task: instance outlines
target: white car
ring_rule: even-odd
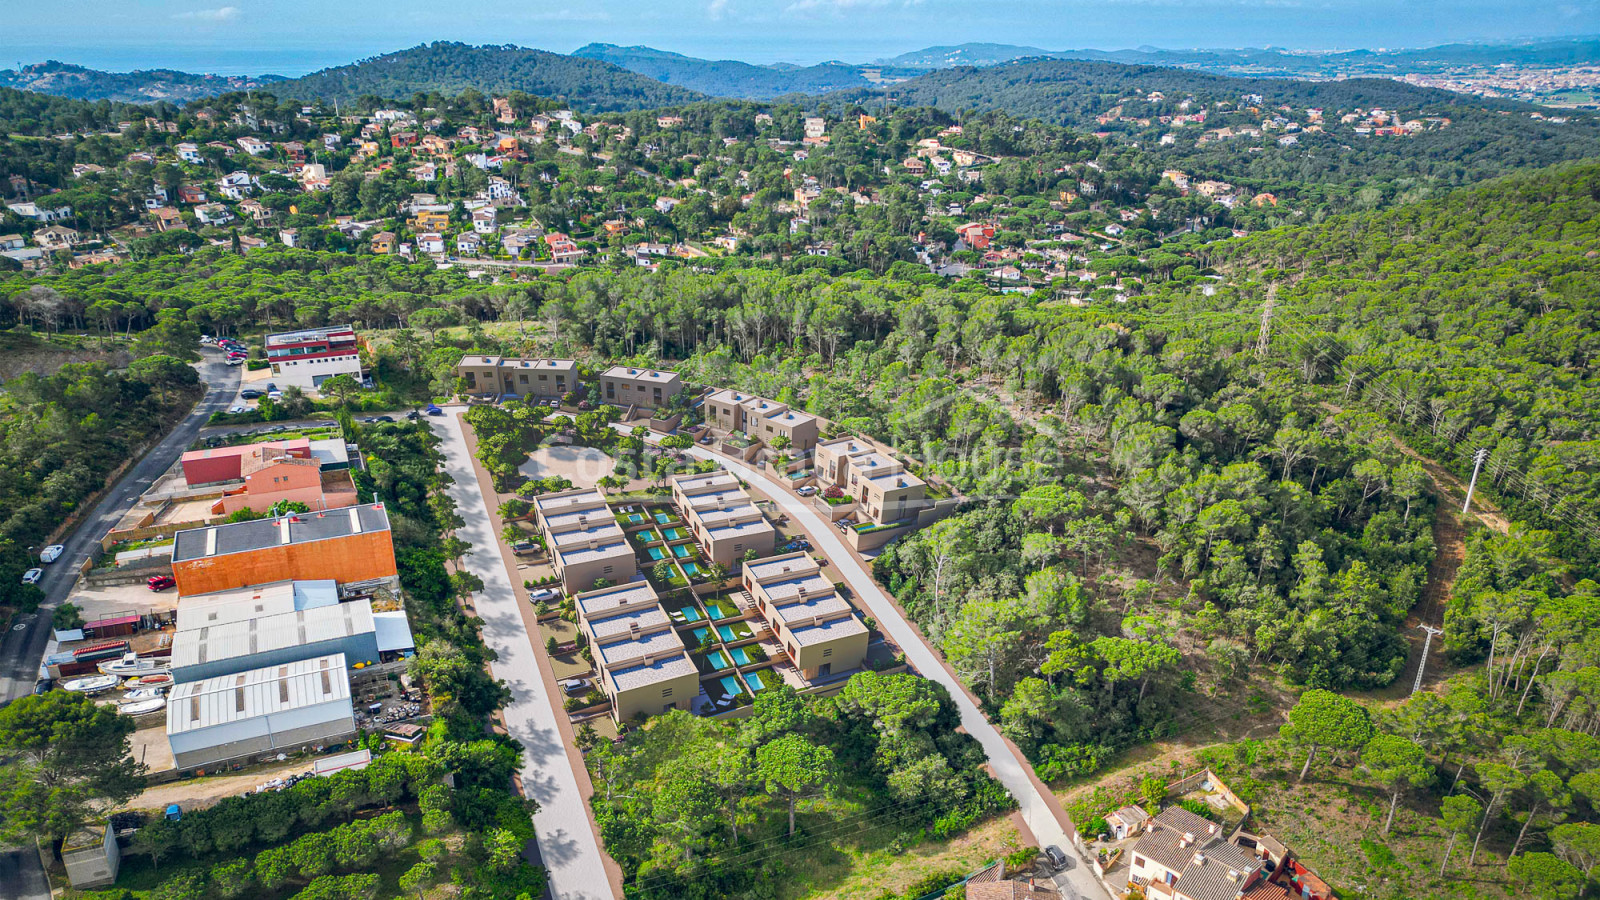
[[[238,366],[244,364],[244,360],[241,358],[236,358],[232,359],[228,359],[225,364],[229,366]]]
[[[248,407],[241,405],[236,405],[229,408],[227,412],[236,414],[248,411]]]
[[[59,544],[53,544],[44,548],[40,554],[40,560],[47,565],[53,563],[63,555],[65,547]]]
[[[41,568],[35,567],[27,570],[23,575],[20,582],[25,585],[33,585],[38,584],[44,573]]]
[[[530,602],[537,603],[541,601],[549,601],[559,598],[560,594],[558,591],[551,589],[540,589],[529,592]]]
[[[816,493],[816,488],[813,486],[805,486],[797,489],[796,492],[799,496],[805,497]]]

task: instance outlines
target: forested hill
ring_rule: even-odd
[[[1492,449],[1483,476],[1513,515],[1560,534],[1559,553],[1582,569],[1579,577],[1600,577],[1600,294],[1600,160],[1512,176],[1391,211],[1335,218],[1316,226],[1277,229],[1227,244],[1219,266],[1239,279],[1277,285],[1275,353],[1287,356],[1304,377],[1330,386],[1338,403],[1354,403],[1357,396],[1403,426],[1413,447],[1468,475],[1474,448]]]
[[[705,60],[643,46],[626,47],[595,43],[575,50],[574,57],[601,60],[653,79],[715,96],[744,99],[768,99],[794,93],[817,94],[852,88],[874,86],[865,67],[832,62],[808,66],[760,66],[733,60]],[[899,77],[910,77],[917,72],[903,71]],[[882,74],[876,67],[871,72]]]
[[[486,93],[520,92],[567,101],[577,108],[592,111],[619,111],[669,106],[704,99],[703,94],[648,78],[602,61],[513,46],[475,46],[450,42],[436,42],[325,70],[273,85],[272,92],[283,97],[349,102],[365,96],[387,99],[407,98],[416,93],[453,94],[472,89]]]
[[[8,70],[0,70],[0,86],[76,99],[147,103],[161,101],[180,103],[229,91],[242,91],[261,87],[283,80],[281,76],[269,75],[255,77],[197,74],[166,69],[140,70],[125,73],[102,71],[52,60]]]

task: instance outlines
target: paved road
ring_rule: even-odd
[[[36,850],[30,847],[0,851],[0,896],[8,900],[48,900],[52,897]]]
[[[1065,831],[1031,777],[1031,768],[1007,743],[919,635],[901,616],[891,601],[846,547],[834,529],[804,502],[764,474],[734,460],[714,454],[697,446],[686,452],[699,458],[716,460],[743,479],[760,489],[791,517],[809,531],[817,548],[847,581],[881,627],[900,646],[917,672],[946,686],[959,711],[963,727],[985,749],[993,773],[1017,801],[1024,820],[1041,845],[1056,845],[1069,854],[1072,867],[1059,875],[1077,896],[1094,900],[1106,900],[1109,896],[1086,862],[1076,855]]]
[[[76,581],[78,569],[99,549],[99,542],[141,494],[178,459],[213,412],[226,409],[238,395],[241,367],[226,367],[219,352],[209,349],[197,367],[202,381],[208,385],[207,394],[178,426],[141,460],[129,469],[76,529],[62,541],[67,550],[55,564],[46,567],[40,586],[47,596],[39,612],[18,622],[0,641],[0,705],[32,691],[51,632],[49,626],[51,610],[67,598]],[[0,880],[0,891],[5,889],[5,882]]]
[[[550,875],[550,895],[556,900],[615,900],[598,843],[591,828],[588,811],[557,724],[555,709],[539,671],[536,652],[521,614],[511,578],[498,552],[498,537],[492,533],[488,511],[479,488],[456,409],[449,409],[445,419],[428,419],[429,424],[443,439],[444,468],[455,481],[448,490],[466,523],[457,534],[475,546],[464,561],[468,569],[484,581],[484,590],[473,597],[477,615],[484,621],[483,638],[499,657],[490,665],[494,676],[505,681],[512,691],[512,702],[502,711],[510,734],[523,745],[525,764],[522,774],[526,794],[540,803],[541,810],[534,818],[539,853]]]

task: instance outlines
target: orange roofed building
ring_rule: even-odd
[[[223,497],[212,506],[212,514],[227,515],[245,508],[264,514],[280,501],[301,502],[314,512],[350,506],[357,502],[357,491],[347,470],[323,471],[321,460],[291,453],[286,450],[267,447],[242,457],[243,486],[225,490]]]
[[[388,516],[380,502],[339,509],[178,531],[173,550],[173,572],[181,597],[280,581],[331,579],[342,584],[376,581],[397,582],[397,570]]]

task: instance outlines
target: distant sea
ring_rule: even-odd
[[[399,49],[395,46],[357,48],[349,46],[306,48],[267,47],[248,49],[234,47],[202,48],[190,46],[74,46],[58,45],[42,46],[10,45],[0,42],[0,70],[52,60],[113,72],[155,69],[170,69],[198,74],[243,75],[254,76],[268,74],[292,77]]]

